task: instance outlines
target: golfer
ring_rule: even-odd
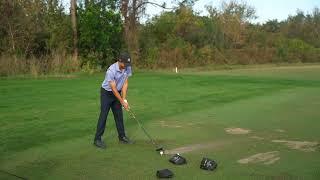
[[[127,92],[128,86],[128,77],[132,76],[131,63],[131,59],[129,54],[125,52],[120,54],[117,62],[113,64],[108,68],[106,72],[104,81],[103,81],[100,94],[100,98],[101,104],[99,120],[98,120],[96,132],[94,140],[94,145],[99,148],[105,149],[106,145],[101,138],[104,133],[106,124],[107,117],[110,109],[112,110],[118,134],[119,142],[126,144],[130,144],[132,143],[126,135],[125,132],[123,120],[123,116],[122,107],[127,110],[129,110],[129,105],[126,99]]]

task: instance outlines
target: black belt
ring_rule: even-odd
[[[111,95],[115,95],[113,93],[113,91],[108,91],[101,87],[101,91],[102,90],[106,93]],[[120,95],[121,93],[121,91],[117,91],[119,92]]]

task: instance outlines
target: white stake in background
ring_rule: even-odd
[[[176,66],[175,70],[177,74],[178,72],[178,68]]]

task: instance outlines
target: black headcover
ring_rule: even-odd
[[[170,162],[177,165],[182,165],[187,163],[186,159],[178,154],[176,154],[168,160],[170,161]]]
[[[215,161],[204,157],[201,162],[200,167],[202,169],[206,170],[210,170],[212,171],[217,168],[217,163]]]
[[[162,170],[158,170],[156,174],[157,177],[160,178],[172,178],[174,176],[173,172],[168,169],[164,169]]]

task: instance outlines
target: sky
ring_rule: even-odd
[[[320,0],[246,0],[247,4],[254,7],[256,10],[256,14],[258,18],[252,22],[258,22],[263,23],[269,20],[275,19],[282,20],[286,19],[289,15],[293,15],[296,13],[297,9],[301,10],[305,12],[311,12],[316,6],[320,8]],[[222,0],[199,0],[195,3],[194,10],[201,13],[199,14],[206,15],[205,5],[211,5],[215,7],[220,7]],[[152,6],[153,5],[148,5],[146,13],[150,15],[151,18],[154,15],[159,14],[162,10],[161,8]],[[157,0],[153,2],[156,2],[160,4],[164,2],[170,7],[172,0]],[[240,2],[242,1],[237,1]]]
[[[280,21],[286,19],[290,15],[294,15],[298,9],[307,12],[311,13],[315,6],[316,7],[320,8],[320,0],[244,0],[241,1],[247,2],[248,5],[253,6],[256,10],[257,19],[253,20],[254,23],[263,23],[269,20],[277,19]],[[211,5],[218,8],[221,4],[222,0],[199,0],[195,3],[194,10],[200,13],[202,15],[206,15],[205,5]],[[160,14],[163,10],[162,8],[154,6],[149,4],[146,9],[146,13],[148,17],[144,17],[141,22],[145,22],[149,18],[153,17],[152,16]],[[172,6],[172,0],[150,0],[151,2],[155,2],[159,4],[166,3],[168,7]],[[68,8],[70,0],[63,0],[64,3]],[[230,0],[225,0],[228,1]]]

